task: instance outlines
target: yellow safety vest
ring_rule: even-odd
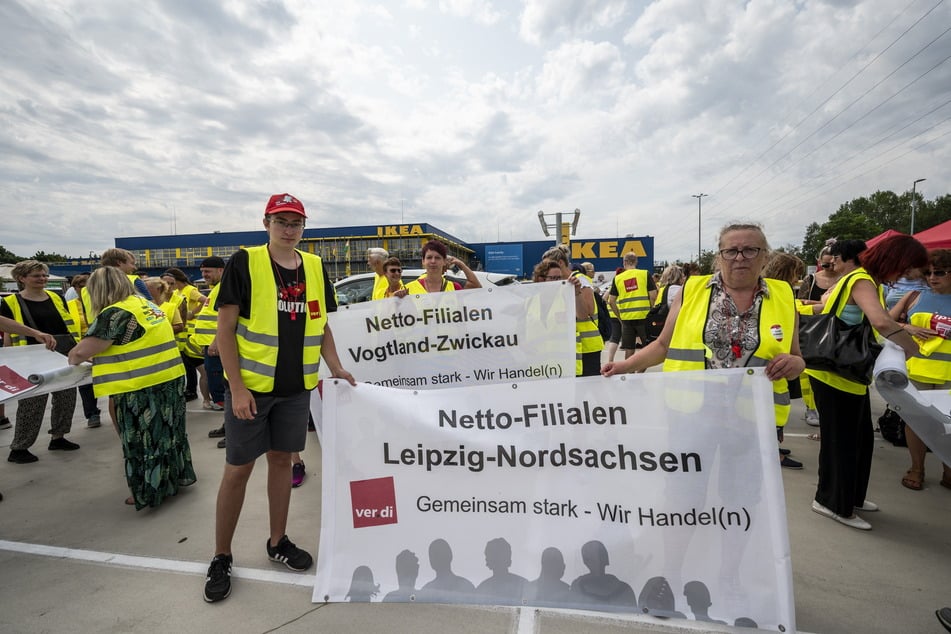
[[[665,285],[662,286],[658,286],[656,290],[657,293],[655,299],[653,306],[659,306],[663,300]]]
[[[54,292],[47,290],[45,291],[52,301],[54,306],[59,314],[69,332],[77,342],[80,337],[79,326],[70,313],[63,299]],[[24,319],[19,302],[15,293],[3,298],[11,310],[14,320],[21,324],[28,325]],[[9,333],[11,340],[11,345],[27,345],[27,337],[14,333]]]
[[[907,366],[909,378],[923,383],[941,384],[951,380],[951,340],[936,336],[925,340],[915,339],[920,347],[919,352],[907,360]],[[909,317],[909,321],[912,325],[923,328],[932,329],[932,318],[935,313],[914,313]]]
[[[604,342],[598,329],[598,310],[596,302],[594,316],[581,319],[576,317],[576,376],[581,376],[583,370],[582,355],[586,353],[602,351],[604,347]],[[579,277],[582,276],[591,280],[582,274],[576,273]],[[596,290],[592,288],[593,293]]]
[[[239,316],[236,333],[240,372],[245,388],[260,393],[273,392],[278,353],[278,313],[277,296],[270,256],[266,245],[247,248],[251,281],[251,302],[250,319]],[[324,306],[325,290],[321,259],[315,255],[298,251],[304,267],[306,291],[305,300],[306,305],[303,356],[303,376],[305,388],[309,390],[314,389],[318,382],[318,370],[323,334],[327,320],[326,306]]]
[[[690,276],[682,290],[682,305],[676,321],[667,357],[663,366],[664,371],[702,370],[706,368],[706,359],[713,354],[703,342],[704,328],[708,318],[712,289],[707,285],[712,276]],[[782,281],[765,279],[769,295],[763,298],[758,316],[759,334],[759,344],[747,363],[747,367],[763,367],[774,357],[781,353],[790,353],[797,317],[794,299],[790,286]],[[780,379],[772,382],[774,411],[777,426],[786,425],[791,407],[787,381]]]
[[[132,295],[110,306],[129,312],[145,331],[142,337],[123,345],[113,344],[103,352],[93,357],[92,380],[95,397],[99,397],[125,393],[161,384],[184,375],[185,371],[175,341],[170,320],[155,304],[137,295]]]
[[[88,329],[89,323],[86,317],[85,308],[81,299],[78,295],[77,297],[66,302],[68,310],[73,320],[77,325],[80,336],[84,336]]]
[[[868,386],[849,380],[834,372],[822,370],[815,370],[807,368],[805,372],[809,376],[823,382],[832,387],[844,392],[859,395],[866,394]],[[842,292],[844,299],[838,302],[839,308],[836,314],[840,317],[847,304],[847,300],[851,295],[853,285],[859,280],[864,279],[869,281],[878,288],[880,302],[884,305],[881,288],[876,284],[874,279],[861,267],[837,281],[829,297],[838,297],[839,289],[844,280],[847,285]],[[833,307],[830,301],[823,306],[822,315],[830,312]]]
[[[650,303],[647,280],[647,271],[636,269],[627,269],[615,276],[613,283],[618,292],[616,301],[620,320],[636,320],[646,318],[650,308]]]
[[[408,283],[406,287],[410,294],[421,294],[428,293],[424,284],[423,281],[426,277],[426,273],[419,277],[419,278]],[[455,287],[452,282],[443,279],[443,291],[455,291]]]
[[[386,291],[389,285],[388,281],[385,275],[373,274],[375,275],[373,288],[371,296],[371,300],[385,299],[386,295]]]
[[[220,289],[220,283],[212,288],[209,297],[209,301],[202,308],[196,316],[192,333],[190,334],[189,341],[193,346],[202,347],[208,346],[213,342],[217,332],[217,311],[214,306]]]

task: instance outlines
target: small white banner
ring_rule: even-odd
[[[91,364],[82,364],[78,366],[68,366],[67,357],[38,345],[4,347],[0,349],[0,403],[62,390],[91,382]]]
[[[572,287],[566,283],[541,283],[415,295],[342,306],[328,317],[340,361],[358,381],[391,387],[421,389],[548,378],[574,377],[575,373],[575,313]]]
[[[330,380],[324,382],[323,509],[314,601],[402,601],[526,605],[646,613],[795,632],[793,591],[784,497],[776,449],[771,384],[760,369],[741,369],[531,381],[431,390],[402,390]]]

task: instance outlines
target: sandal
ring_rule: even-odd
[[[922,490],[923,486],[924,472],[921,470],[909,469],[901,481],[903,486],[911,490],[918,491]]]
[[[807,436],[808,439],[815,441],[820,441],[821,437],[819,433],[812,433]]]
[[[125,499],[125,504],[128,505],[134,505],[135,503],[134,497],[130,496]]]

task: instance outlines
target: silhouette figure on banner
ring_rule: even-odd
[[[566,567],[563,555],[559,549],[552,547],[548,547],[542,552],[540,573],[537,579],[526,584],[524,594],[527,601],[533,604],[563,604],[570,599],[570,586],[562,580]]]
[[[414,601],[416,592],[415,585],[418,577],[419,569],[419,561],[417,556],[413,552],[404,549],[396,556],[395,565],[398,582],[398,589],[388,593],[383,598],[382,602],[403,602]]]
[[[379,584],[374,584],[373,574],[370,568],[366,566],[358,566],[354,571],[352,577],[351,585],[346,597],[351,602],[371,602],[373,597],[377,595],[379,591]]]
[[[654,616],[666,618],[670,617],[681,618],[686,618],[684,614],[676,611],[675,606],[675,598],[667,579],[661,576],[656,576],[649,579],[645,584],[639,597],[639,604],[643,612]]]
[[[429,557],[430,565],[436,574],[435,578],[420,589],[420,600],[427,602],[452,602],[465,598],[472,600],[475,596],[475,587],[470,581],[453,573],[451,567],[453,554],[451,548],[446,540],[440,538],[433,541],[429,547]]]
[[[491,603],[502,605],[513,605],[520,604],[526,579],[509,571],[512,561],[512,552],[510,544],[503,538],[496,538],[487,542],[485,549],[485,558],[486,566],[492,571],[492,575],[480,583],[476,589],[477,593],[486,599],[491,598]]]
[[[727,622],[714,619],[708,615],[708,609],[712,604],[710,594],[706,585],[700,581],[690,581],[684,587],[684,595],[695,620],[723,624]]]
[[[608,553],[603,543],[599,541],[589,541],[582,546],[581,553],[583,562],[590,572],[575,579],[571,584],[570,589],[572,603],[591,604],[632,608],[637,608],[637,599],[632,587],[612,574],[605,573],[606,568],[610,563]]]

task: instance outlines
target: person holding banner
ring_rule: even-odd
[[[868,387],[831,371],[807,369],[820,419],[819,479],[811,510],[849,527],[870,531],[871,525],[853,511],[878,511],[878,506],[866,498],[871,468],[874,441]],[[836,273],[842,276],[834,287],[824,295],[824,303],[812,306],[816,313],[828,313],[836,309],[838,317],[850,325],[859,325],[865,318],[877,332],[902,348],[907,358],[919,353],[918,344],[885,310],[879,285],[895,281],[910,268],[920,268],[928,265],[928,252],[922,244],[910,236],[896,235],[884,239],[868,250],[862,240],[839,240],[831,248]],[[835,307],[829,298],[836,298]]]
[[[310,408],[311,391],[317,387],[319,362],[322,356],[332,377],[341,378],[356,386],[353,376],[341,365],[326,315],[336,305],[333,289],[319,256],[298,250],[307,217],[303,204],[290,194],[276,194],[268,200],[262,221],[268,236],[267,245],[243,248],[231,256],[220,284],[216,308],[218,316],[217,345],[228,384],[225,396],[226,462],[217,498],[214,558],[210,564],[203,595],[206,602],[222,601],[231,593],[232,541],[243,504],[247,484],[258,456],[267,456],[270,533],[265,545],[268,558],[295,571],[305,571],[314,564],[311,555],[291,542],[286,533],[292,482],[291,454],[305,448]]]
[[[455,266],[462,270],[467,280],[465,290],[481,288],[481,284],[470,268],[461,260],[453,256],[449,256],[447,248],[441,241],[431,240],[422,247],[421,254],[422,262],[426,272],[422,276],[406,285],[409,294],[415,294],[430,293],[456,290],[452,282],[442,276],[448,268]]]
[[[34,260],[18,262],[10,271],[20,290],[16,293],[8,296],[0,302],[0,315],[36,330],[50,334],[58,339],[58,349],[65,353],[79,338],[78,327],[69,312],[64,300],[55,292],[45,289],[49,276],[49,269],[45,263]],[[9,462],[20,464],[36,462],[39,458],[29,451],[37,439],[43,420],[49,395],[45,393],[38,396],[22,398],[18,403],[13,440],[10,444]],[[53,392],[49,450],[73,451],[79,449],[79,445],[64,437],[70,432],[76,399],[76,387]],[[29,345],[39,343],[36,339],[13,332],[4,332],[4,346]]]
[[[762,273],[768,259],[769,246],[761,227],[755,224],[731,224],[722,229],[718,239],[717,274],[704,276],[692,275],[685,282],[682,290],[674,299],[662,332],[656,340],[623,361],[605,363],[600,373],[607,377],[626,372],[638,372],[663,362],[663,371],[675,371],[765,366],[766,375],[773,383],[774,412],[777,426],[786,425],[790,409],[788,381],[799,376],[805,368],[798,344],[798,317],[791,288],[786,282],[763,278]]]
[[[193,485],[197,479],[192,463],[185,423],[185,371],[180,358],[170,320],[154,303],[137,295],[127,276],[117,267],[101,267],[91,275],[87,287],[95,318],[84,338],[69,354],[69,364],[76,365],[91,359],[93,364],[92,374],[95,397],[113,396],[116,424],[123,450],[126,480],[132,494],[125,502],[137,509],[160,506],[165,498],[176,495],[180,487]]]
[[[387,282],[387,285],[382,298],[395,297],[404,297],[409,293],[402,281],[402,265],[400,260],[395,257],[390,257],[383,263],[384,275]]]
[[[598,329],[598,316],[594,296],[594,288],[585,276],[573,273],[566,245],[558,245],[547,250],[542,256],[543,260],[550,260],[555,262],[561,267],[562,279],[566,280],[574,287],[575,301],[576,343],[576,376],[596,376],[599,370],[601,352],[604,348],[604,342]]]
[[[920,342],[920,352],[906,360],[909,379],[918,390],[948,390],[951,386],[951,249],[937,249],[930,252],[930,265],[924,273],[930,289],[919,292],[913,291],[904,295],[889,311],[891,316],[897,320],[901,314],[907,314],[907,322],[902,327]],[[912,464],[900,481],[904,487],[917,491],[923,489],[925,459],[928,449],[911,427],[906,425],[905,434]],[[951,490],[951,467],[944,463],[940,485]]]

